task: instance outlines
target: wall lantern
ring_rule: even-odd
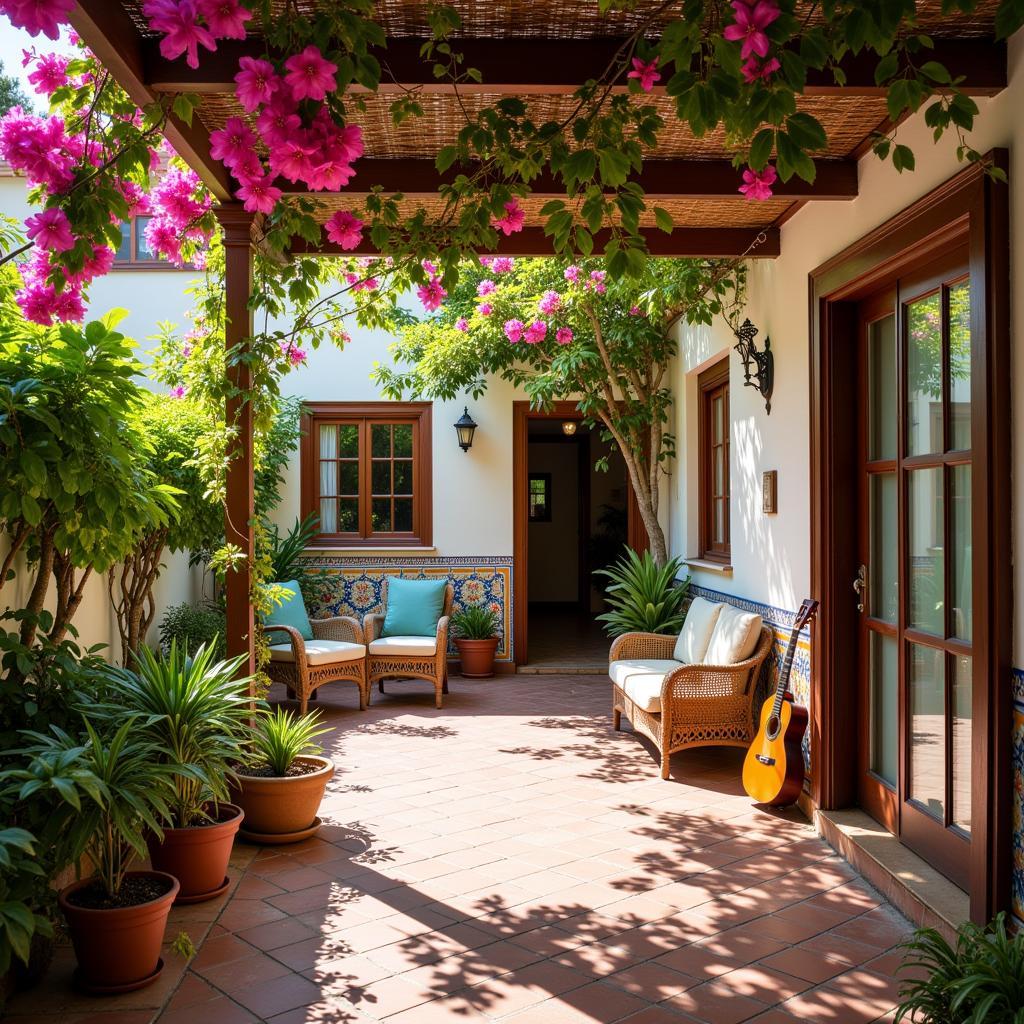
[[[574,421],[564,421],[561,426],[562,431],[565,436],[570,437],[575,436],[577,429],[577,423]]]
[[[459,419],[454,425],[457,433],[458,441],[460,447],[464,452],[468,452],[473,443],[474,435],[477,425],[468,414],[468,407],[465,407],[463,415]]]
[[[745,386],[755,387],[765,400],[766,413],[771,414],[771,397],[773,392],[774,358],[770,348],[770,338],[766,336],[763,350],[758,352],[755,340],[758,330],[748,318],[735,333],[738,340],[735,349],[738,353],[743,364]]]

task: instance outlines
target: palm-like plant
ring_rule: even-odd
[[[467,640],[489,640],[497,636],[499,620],[497,615],[490,607],[478,606],[468,606],[453,614],[450,621],[451,629],[457,638]]]
[[[901,968],[914,970],[920,976],[904,984],[895,1020],[910,1019],[928,1024],[1024,1024],[1024,933],[1009,936],[1004,913],[1000,913],[986,928],[968,922],[959,927],[955,949],[937,930],[927,928],[918,930],[906,945],[908,953]]]
[[[606,633],[613,637],[629,632],[674,633],[682,628],[684,617],[683,607],[689,590],[689,577],[682,581],[675,580],[683,561],[676,557],[659,568],[647,550],[641,556],[628,548],[624,557],[611,568],[598,570],[594,574],[608,577],[611,582],[606,591],[606,600],[610,610],[596,618],[604,624]]]
[[[174,796],[174,778],[170,766],[161,762],[156,745],[140,730],[137,716],[127,715],[107,737],[88,720],[84,720],[85,738],[81,741],[55,726],[49,734],[24,733],[33,742],[21,752],[28,758],[27,766],[3,773],[2,780],[20,800],[28,800],[41,793],[53,793],[60,797],[47,823],[43,839],[57,844],[66,863],[76,862],[84,853],[91,861],[108,897],[116,897],[136,855],[145,856],[147,834],[161,835],[171,816],[171,802]]]
[[[263,715],[255,727],[252,738],[252,747],[255,755],[251,762],[255,765],[267,765],[275,776],[285,777],[298,756],[319,755],[322,749],[315,739],[331,730],[322,726],[319,711],[303,717],[282,709],[279,705],[274,712]]]
[[[297,520],[285,535],[281,536],[278,525],[264,521],[270,562],[270,580],[280,583],[293,580],[297,581],[304,596],[308,598],[312,596],[313,576],[302,556],[319,530],[319,516],[314,511],[301,521]]]
[[[226,800],[234,766],[244,758],[252,709],[249,693],[250,678],[237,678],[244,657],[215,662],[215,649],[202,645],[191,659],[173,641],[167,654],[157,654],[145,646],[138,652],[136,671],[122,670],[116,673],[115,689],[121,702],[139,717],[136,730],[156,747],[158,760],[174,772],[174,793],[170,801],[173,827],[184,828],[209,819],[206,807]]]

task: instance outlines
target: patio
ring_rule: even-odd
[[[178,1024],[386,1020],[391,1024],[499,1020],[530,1024],[734,1022],[753,1020],[774,1024],[800,1019],[841,1024],[891,1019],[899,988],[895,973],[909,925],[820,840],[798,811],[770,814],[753,809],[739,786],[740,750],[697,750],[674,756],[672,782],[660,782],[657,763],[634,735],[610,729],[608,681],[602,676],[519,676],[476,682],[454,678],[445,709],[437,711],[421,685],[395,684],[365,713],[355,711],[348,689],[326,687],[319,702],[335,730],[324,746],[339,768],[320,812],[326,823],[317,838],[278,849],[236,844],[233,873],[237,883],[221,901],[173,911],[167,937],[186,929],[201,949],[187,969],[167,950],[165,976],[153,987],[109,1001],[76,996],[70,986],[71,950],[61,949],[47,985],[10,1003],[10,1024],[61,1020],[65,1024]]]

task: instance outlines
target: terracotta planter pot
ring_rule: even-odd
[[[59,893],[58,901],[68,926],[79,967],[75,983],[87,991],[102,994],[129,991],[146,986],[156,980],[162,968],[160,955],[168,916],[179,889],[179,880],[165,873],[156,871],[129,872],[128,878],[148,877],[165,881],[169,887],[165,894],[151,901],[136,906],[112,909],[94,909],[76,906],[68,901],[68,897],[94,880],[88,879],[70,884]]]
[[[335,770],[334,762],[318,756],[304,756],[296,759],[298,763],[317,766],[318,770],[309,774],[281,777],[239,775],[232,788],[232,797],[245,812],[244,838],[259,842],[265,836],[267,841],[277,844],[287,841],[296,841],[307,836],[311,827],[318,822],[317,813],[327,785]]]
[[[498,643],[498,638],[492,638],[485,640],[476,640],[458,639],[454,641],[460,655],[461,665],[461,674],[466,677],[475,678],[486,678],[494,675],[494,658]]]
[[[221,803],[218,810],[218,819],[215,823],[165,830],[162,843],[152,839],[148,843],[151,862],[154,869],[173,875],[181,883],[176,903],[199,902],[219,896],[228,887],[227,868],[235,836],[244,817],[242,809],[230,803]]]

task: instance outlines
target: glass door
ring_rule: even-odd
[[[861,380],[865,403],[859,471],[861,502],[860,571],[855,581],[861,614],[861,731],[860,798],[866,810],[959,885],[967,886],[971,822],[972,568],[970,390],[970,299],[965,253],[958,252],[860,305]]]

